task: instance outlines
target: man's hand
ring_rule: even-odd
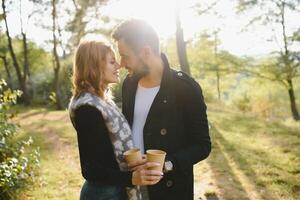
[[[163,173],[159,171],[154,170],[150,170],[147,168],[160,165],[159,163],[149,162],[142,165],[135,167],[137,169],[133,172],[132,179],[132,184],[135,185],[153,185],[159,182],[163,177]]]

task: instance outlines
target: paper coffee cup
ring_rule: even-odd
[[[123,153],[125,154],[123,154],[126,161],[128,163],[140,160],[142,160],[142,155],[139,149],[137,148],[133,148],[135,149],[131,149],[125,152]]]
[[[166,155],[166,152],[161,150],[157,150],[151,149],[146,151],[147,155],[147,161],[150,162],[156,162],[161,164],[158,166],[152,167],[148,169],[154,170],[161,171],[162,171]]]

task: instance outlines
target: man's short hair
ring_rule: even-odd
[[[116,27],[112,34],[113,39],[117,41],[118,41],[122,40],[133,49],[133,51],[137,52],[141,50],[141,48],[147,45],[152,48],[153,52],[158,55],[160,51],[159,48],[159,39],[158,35],[152,26],[151,26],[146,22],[142,20],[138,19],[132,19],[124,21]]]

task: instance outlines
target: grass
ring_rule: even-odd
[[[76,135],[69,120],[67,111],[48,111],[44,109],[33,109],[20,113],[17,119],[23,130],[23,136],[31,136],[34,140],[34,147],[40,147],[41,158],[39,176],[32,187],[28,187],[28,190],[21,194],[20,199],[71,199],[79,199],[79,193],[83,180],[81,176],[79,162],[77,146]]]
[[[212,190],[206,190],[204,194],[206,197],[215,197],[216,196],[216,192]]]
[[[295,200],[300,199],[300,123],[288,120],[278,121],[270,121],[213,104],[208,106],[208,115],[211,127],[211,135],[213,143],[213,150],[208,159],[195,165],[194,169],[195,175],[195,199],[206,199],[210,196],[217,197],[213,199],[236,200],[257,200],[261,199],[272,200]],[[17,119],[23,130],[23,136],[32,136],[35,141],[35,146],[41,147],[41,156],[40,175],[35,184],[21,195],[19,199],[57,199],[68,200],[78,199],[81,186],[83,181],[80,171],[76,135],[71,125],[66,111],[48,111],[44,109],[37,108],[23,110]]]
[[[212,175],[211,177],[217,190],[217,194],[220,199],[283,199],[287,200],[292,199],[300,199],[300,123],[282,122],[275,121],[271,122],[264,119],[222,108],[218,108],[214,105],[209,108],[208,114],[211,127],[211,135],[213,139],[213,150],[207,162],[206,170],[210,170]],[[194,167],[199,170],[203,170],[203,162]],[[201,174],[198,180],[201,181]]]

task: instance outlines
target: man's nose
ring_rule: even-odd
[[[115,65],[116,69],[117,69],[121,68],[121,65],[117,62],[115,62]]]
[[[121,58],[120,65],[121,68],[125,68],[126,67],[126,63],[123,58],[122,60]]]

